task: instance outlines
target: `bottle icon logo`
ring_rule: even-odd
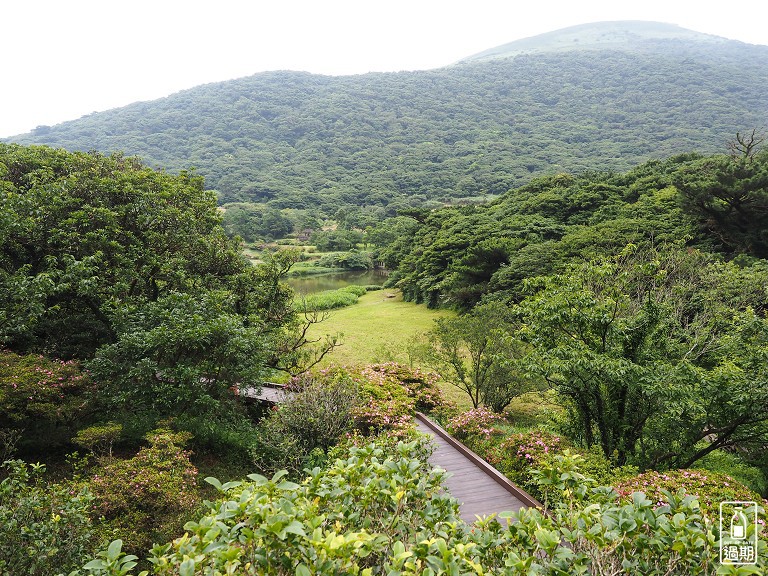
[[[748,521],[741,507],[736,507],[731,519],[730,529],[731,537],[737,540],[744,540],[746,537],[746,530],[748,523]]]
[[[720,503],[719,543],[721,564],[737,565],[756,564],[758,560],[758,512],[759,508],[756,502],[740,501],[725,501]]]

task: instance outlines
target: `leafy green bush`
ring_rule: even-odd
[[[196,483],[197,470],[189,460],[190,453],[181,448],[189,439],[190,434],[173,432],[166,429],[157,429],[146,436],[150,446],[141,449],[132,459],[114,461],[96,470],[89,483],[94,496],[94,512],[103,522],[101,528],[104,532],[122,539],[128,543],[128,548],[136,553],[149,549],[153,542],[164,541],[176,536],[181,532],[183,521],[200,502],[199,492]]]
[[[123,429],[123,425],[113,422],[108,422],[102,424],[94,425],[83,429],[78,432],[73,439],[74,443],[87,449],[96,455],[101,457],[106,456],[112,458],[112,453],[113,445],[120,437]]]
[[[19,355],[6,350],[0,350],[0,430],[23,430],[23,436],[19,439],[18,448],[22,451],[49,450],[53,447],[67,443],[88,412],[89,400],[93,387],[89,375],[82,370],[77,362],[48,359],[39,355]]]
[[[77,491],[71,486],[43,481],[44,466],[37,464],[30,465],[20,460],[8,460],[2,465],[7,475],[0,483],[0,574],[10,575],[49,576],[55,574],[67,573],[81,566],[100,544],[94,539],[94,531],[88,514],[93,495],[85,487]]]
[[[446,425],[446,430],[455,437],[462,441],[469,441],[474,440],[475,444],[479,438],[488,438],[492,435],[502,433],[493,426],[504,421],[503,416],[486,407],[482,406],[462,413],[450,419]]]
[[[381,290],[384,286],[377,284],[368,284],[370,285],[365,285],[366,291],[368,292]]]
[[[293,474],[301,472],[311,458],[322,457],[344,434],[353,430],[355,426],[354,414],[363,401],[358,385],[344,370],[337,369],[323,371],[316,375],[305,375],[293,379],[288,387],[288,393],[282,402],[265,418],[258,424],[258,441],[251,454],[254,461],[260,470],[266,473],[273,473],[280,469],[286,469]]]
[[[613,466],[598,447],[587,450],[574,448],[563,436],[539,429],[515,433],[509,433],[504,427],[504,418],[483,407],[457,415],[446,424],[448,430],[511,480],[525,489],[538,498],[542,498],[534,473],[536,469],[549,465],[552,459],[566,450],[577,457],[579,473],[593,479],[601,485],[613,485],[619,480],[637,475],[637,469],[632,466]]]
[[[763,501],[758,494],[750,490],[729,476],[705,470],[677,470],[664,472],[650,471],[619,482],[614,488],[621,497],[626,498],[636,491],[642,491],[659,506],[663,503],[664,491],[682,491],[697,498],[705,515],[712,520],[719,516],[719,503],[725,501],[748,501],[763,502],[768,506],[768,501]]]
[[[425,463],[433,453],[435,445],[430,437],[417,431],[415,427],[413,427],[399,435],[390,434],[386,431],[373,436],[364,436],[357,430],[347,435],[335,446],[328,452],[328,461],[333,462],[339,459],[346,459],[351,448],[363,448],[371,444],[375,444],[377,448],[382,449],[384,458],[399,458],[399,445],[406,442],[411,448],[409,456]]]
[[[212,506],[208,515],[186,525],[187,535],[170,544],[155,548],[151,560],[157,574],[196,573],[222,573],[291,575],[328,574],[363,574],[380,573],[390,557],[399,552],[403,541],[414,545],[442,527],[450,534],[459,522],[457,503],[442,491],[443,472],[430,471],[424,463],[411,457],[412,444],[400,444],[396,458],[386,459],[380,447],[351,448],[345,459],[339,459],[327,470],[315,469],[301,485],[286,481],[280,472],[270,480],[260,475],[249,475],[250,482],[220,484],[216,479],[206,479],[222,490],[222,499]]]
[[[354,294],[359,297],[365,294],[368,290],[363,286],[354,285],[350,285],[340,289],[341,291],[348,292]]]
[[[534,508],[500,514],[511,521],[503,524],[490,517],[468,526],[459,519],[457,502],[442,490],[443,470],[430,470],[423,460],[413,459],[414,444],[398,444],[393,454],[373,444],[359,448],[353,447],[326,470],[314,469],[301,485],[286,481],[282,472],[269,479],[258,475],[249,476],[249,482],[222,483],[213,478],[205,479],[221,491],[221,499],[211,504],[206,515],[185,525],[187,534],[168,544],[155,546],[150,559],[154,575],[226,574],[296,576],[327,574],[411,576],[498,574],[513,576],[588,574],[662,574],[696,576],[720,574],[761,574],[765,568],[766,544],[760,539],[756,567],[717,566],[719,545],[713,524],[700,511],[696,498],[666,491],[661,506],[638,492],[623,502],[610,487],[591,488],[594,482],[578,472],[579,457],[566,453],[551,459],[535,475],[540,487],[558,503],[546,514]],[[112,562],[112,571],[93,566],[96,574],[120,575],[120,543],[115,543],[93,564]]]

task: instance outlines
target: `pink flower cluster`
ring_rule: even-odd
[[[564,449],[565,443],[561,437],[541,430],[533,430],[528,432],[512,434],[501,442],[498,446],[488,449],[484,456],[492,465],[499,466],[506,470],[516,470],[520,471],[539,464],[551,453],[558,453]]]
[[[481,436],[487,439],[497,431],[493,426],[504,421],[503,417],[486,407],[481,406],[470,410],[459,415],[451,419],[447,425],[447,430],[453,435],[459,439],[466,439],[471,436]]]

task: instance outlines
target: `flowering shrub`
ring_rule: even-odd
[[[719,518],[719,503],[725,501],[752,501],[768,505],[768,501],[763,501],[761,497],[727,475],[704,470],[687,469],[664,472],[650,471],[622,481],[615,486],[615,490],[624,501],[634,492],[643,492],[657,506],[663,505],[664,497],[664,491],[673,491],[682,490],[687,494],[695,496],[700,503],[703,513],[711,519]]]
[[[423,412],[428,412],[446,403],[438,383],[439,377],[435,374],[393,362],[368,365],[359,374],[370,382],[375,383],[385,388],[393,385],[402,388],[408,397],[412,399],[416,410]]]
[[[19,355],[3,349],[0,353],[0,428],[25,430],[20,442],[20,449],[34,450],[40,448],[48,450],[53,446],[68,442],[75,430],[87,405],[87,396],[93,386],[89,378],[76,361],[53,360],[37,355]]]
[[[167,540],[181,532],[183,519],[201,502],[197,486],[197,470],[189,460],[190,453],[181,447],[190,439],[188,434],[158,428],[146,436],[150,445],[142,449],[131,459],[115,461],[98,469],[90,481],[90,488],[94,496],[93,514],[105,523],[103,527],[105,531],[128,542],[131,550],[138,552],[148,549],[154,542]]]
[[[530,491],[535,496],[540,496],[537,490],[537,486],[533,480],[532,472],[534,468],[545,466],[550,456],[561,451],[569,445],[562,437],[542,430],[533,430],[528,432],[512,434],[502,441],[483,449],[479,454],[491,464],[515,483]]]
[[[406,390],[396,379],[391,377],[386,371],[377,369],[377,365],[371,365],[351,374],[357,382],[364,400],[360,407],[354,413],[358,429],[365,435],[373,435],[385,431],[389,431],[396,436],[409,428],[416,403]]]
[[[501,432],[493,427],[494,425],[504,422],[504,418],[499,414],[486,407],[482,406],[470,410],[456,416],[449,421],[446,426],[446,430],[453,436],[462,441],[468,440],[473,437],[483,437],[486,439],[490,438],[492,434],[498,434]]]

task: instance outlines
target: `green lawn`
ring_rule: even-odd
[[[320,324],[311,327],[309,338],[315,338],[330,334],[340,333],[342,345],[326,356],[320,366],[325,367],[330,365],[355,366],[381,362],[394,361],[408,365],[412,363],[408,353],[408,341],[418,333],[428,331],[433,325],[434,319],[454,315],[451,311],[430,309],[423,305],[403,301],[401,293],[393,288],[369,292],[361,297],[356,304],[330,312],[329,318]],[[442,387],[447,398],[466,408],[471,408],[467,395],[454,386],[444,383]]]
[[[342,344],[323,360],[324,367],[332,364],[352,366],[379,362],[394,361],[409,364],[408,342],[415,334],[429,330],[436,318],[452,315],[450,311],[429,309],[425,306],[403,301],[399,291],[391,288],[369,292],[361,296],[356,304],[332,311],[329,318],[320,324],[312,326],[309,334],[310,338],[331,334],[342,333]]]

